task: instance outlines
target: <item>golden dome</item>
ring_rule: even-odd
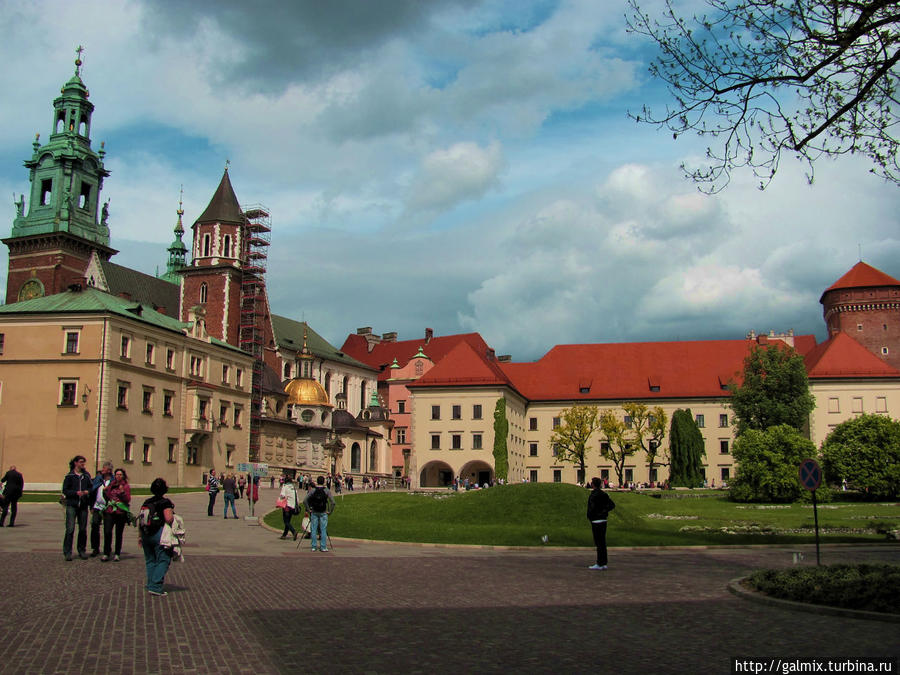
[[[300,378],[289,381],[285,386],[285,391],[288,396],[287,404],[296,405],[331,406],[324,388],[315,380],[307,378]]]

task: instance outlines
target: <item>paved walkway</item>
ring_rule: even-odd
[[[792,548],[611,550],[609,572],[591,572],[591,551],[548,549],[517,551],[462,547],[442,547],[335,540],[332,553],[314,553],[261,527],[230,519],[206,516],[206,494],[172,495],[189,528],[185,563],[173,563],[167,578],[168,597],[151,597],[143,590],[144,570],[134,531],[128,530],[122,563],[62,560],[63,509],[55,504],[21,504],[17,528],[0,528],[0,662],[4,673],[285,673],[307,668],[345,672],[502,672],[729,673],[732,657],[825,657],[898,656],[897,624],[801,613],[749,602],[727,593],[727,581],[762,566],[790,566]],[[881,560],[900,564],[899,546],[825,547],[822,562]],[[263,490],[261,505],[274,503],[275,491]],[[806,563],[814,562],[814,551],[806,546]]]

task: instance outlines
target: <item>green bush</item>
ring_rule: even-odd
[[[884,564],[840,564],[829,566],[796,568],[784,570],[759,570],[747,578],[750,586],[763,593],[781,599],[842,608],[900,614],[900,566]]]

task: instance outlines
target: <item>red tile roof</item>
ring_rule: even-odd
[[[804,361],[810,379],[844,377],[900,377],[900,371],[889,365],[854,339],[845,333],[839,332],[806,354]]]
[[[744,360],[755,341],[737,340],[566,345],[556,346],[536,363],[501,363],[500,367],[518,391],[531,401],[576,400],[661,399],[692,397],[720,397],[729,393],[722,388],[733,380],[739,382]],[[803,353],[815,345],[814,335],[795,337],[798,352]],[[771,346],[785,345],[780,340],[768,340]]]
[[[406,386],[411,389],[416,388],[443,386],[510,386],[511,384],[498,362],[492,357],[488,357],[486,350],[476,350],[468,341],[461,341],[432,368],[420,378]]]
[[[405,366],[420,348],[436,365],[452,350],[461,343],[469,344],[476,352],[487,353],[489,347],[478,332],[439,337],[434,337],[427,341],[423,339],[389,342],[378,342],[369,352],[369,344],[365,336],[356,334],[349,335],[342,346],[341,351],[354,359],[381,370],[378,380],[386,380],[392,376],[388,367],[395,358],[400,366]]]
[[[842,289],[893,286],[900,286],[900,281],[861,261],[856,264],[845,274],[827,289],[823,292],[822,297],[830,291]]]

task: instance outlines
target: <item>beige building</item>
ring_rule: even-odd
[[[132,485],[147,485],[156,477],[164,477],[172,485],[200,485],[206,470],[225,471],[248,459],[249,382],[252,357],[208,335],[201,315],[186,324],[138,303],[77,285],[68,291],[0,307],[0,463],[5,466],[15,464],[24,475],[30,489],[58,489],[72,455],[85,455],[92,474],[104,459],[126,469]]]

